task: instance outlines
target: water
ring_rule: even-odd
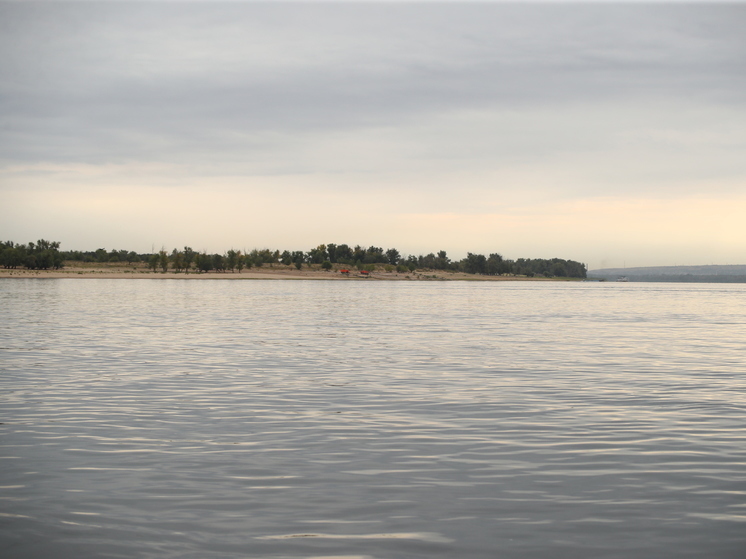
[[[5,557],[343,558],[686,557],[743,557],[746,553],[746,287],[741,285],[545,283],[106,280],[5,280],[0,280],[0,549]]]

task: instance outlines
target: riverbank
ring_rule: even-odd
[[[305,267],[299,271],[294,267],[277,265],[251,269],[240,272],[216,272],[198,273],[193,270],[189,273],[169,271],[165,273],[149,270],[143,266],[133,265],[116,265],[84,264],[79,266],[72,265],[56,270],[0,269],[0,278],[37,278],[42,279],[55,278],[102,279],[135,279],[242,280],[280,279],[287,280],[392,281],[578,281],[573,279],[517,276],[487,276],[448,271],[428,270],[405,273],[389,272],[382,270],[371,271],[367,277],[356,271],[351,271],[349,275],[340,273],[339,270],[326,270]]]

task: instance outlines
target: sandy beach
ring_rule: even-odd
[[[294,267],[278,265],[253,268],[239,272],[235,271],[199,273],[193,270],[188,273],[169,271],[165,273],[149,270],[143,265],[121,265],[81,264],[75,263],[58,270],[0,269],[0,278],[27,278],[130,279],[245,280],[328,280],[351,281],[501,281],[558,281],[557,278],[510,276],[490,276],[467,274],[459,272],[430,270],[407,273],[387,272],[383,270],[372,271],[367,277],[356,271],[350,271],[349,275],[340,273],[338,268],[327,271],[320,269],[304,267],[301,271]]]

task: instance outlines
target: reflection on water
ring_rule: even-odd
[[[0,444],[0,548],[12,557],[333,557],[337,558],[526,557],[742,557],[746,550],[746,378],[746,287],[738,285],[479,283],[355,283],[351,282],[64,280],[0,280]]]

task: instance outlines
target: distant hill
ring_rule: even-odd
[[[702,265],[698,266],[667,266],[624,268],[609,268],[592,270],[588,271],[588,278],[599,278],[609,280],[616,280],[621,277],[625,277],[630,281],[667,282],[701,282],[724,283],[746,283],[746,265]]]

